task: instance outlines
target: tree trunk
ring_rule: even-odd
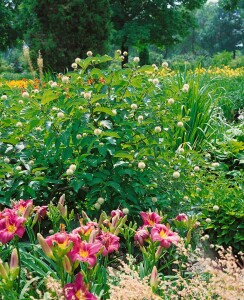
[[[232,58],[235,59],[236,57],[236,49],[233,50],[233,54]]]

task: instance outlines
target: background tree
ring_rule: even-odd
[[[98,1],[92,0],[56,0],[52,1],[48,0],[22,0],[18,8],[23,21],[20,25],[24,32],[23,37],[25,41],[30,47],[37,57],[38,51],[40,49],[44,60],[44,65],[57,71],[62,71],[67,67],[69,67],[76,57],[83,57],[88,50],[101,53],[105,52],[107,47],[110,34],[110,17],[109,0],[103,0]]]
[[[186,36],[189,28],[194,21],[192,13],[193,10],[202,6],[207,0],[199,0],[171,1],[165,0],[161,1],[157,0],[142,1],[126,0],[111,0],[112,15],[112,19],[116,32],[114,40],[116,44],[122,45],[121,46],[122,51],[128,51],[128,46],[136,46],[142,49],[150,43],[155,45],[168,47],[178,43],[182,37]]]

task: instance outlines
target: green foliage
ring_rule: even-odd
[[[228,66],[232,59],[232,54],[231,52],[223,51],[223,52],[215,54],[213,57],[213,59],[214,65],[219,67],[223,65]]]
[[[46,69],[50,68],[56,71],[63,71],[67,66],[70,67],[73,60],[90,50],[95,52],[97,48],[103,53],[107,47],[109,38],[110,26],[110,13],[109,4],[107,0],[97,2],[95,1],[78,0],[68,1],[55,1],[51,3],[45,0],[39,1],[26,0],[21,2],[18,8],[18,13],[21,17],[20,28],[22,30],[25,41],[30,47],[32,52],[32,56],[36,59],[40,49],[44,60],[44,65]]]

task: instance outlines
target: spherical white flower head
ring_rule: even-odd
[[[140,58],[138,57],[134,57],[133,60],[136,64],[137,63],[140,61]]]
[[[34,89],[33,92],[33,93],[38,94],[39,92],[39,90],[38,89]]]
[[[52,107],[52,111],[56,111],[59,110],[57,107]]]
[[[207,235],[204,235],[205,240],[208,240],[209,239],[209,235],[205,234]]]
[[[135,104],[131,104],[131,108],[134,110],[135,110],[139,107]]]
[[[183,122],[179,121],[177,124],[178,127],[184,127],[184,126]]]
[[[180,173],[178,171],[174,171],[176,172],[173,172],[173,178],[178,179],[180,177]]]
[[[121,60],[124,60],[125,57],[122,55],[120,57]]]
[[[92,51],[88,51],[87,54],[88,57],[94,56],[93,55]]]
[[[219,210],[219,206],[215,205],[214,204],[213,209],[214,211],[218,211]]]
[[[52,88],[58,87],[56,86],[58,85],[57,82],[54,82],[50,85],[51,87]]]
[[[84,95],[85,100],[86,99],[90,99],[92,94],[91,90],[90,92],[85,92]]]
[[[168,63],[166,61],[162,63],[162,67],[164,68],[168,68]]]
[[[112,110],[113,115],[117,115],[117,110],[115,109]]]
[[[34,164],[34,160],[30,160],[28,163],[29,165],[33,165]]]
[[[85,108],[83,106],[79,106],[78,108],[79,110],[83,110]]]
[[[23,100],[20,99],[18,102],[19,104],[23,104],[24,103]]]
[[[157,67],[156,64],[152,64],[153,69],[154,68]]]
[[[160,126],[156,126],[154,129],[154,130],[156,133],[160,133],[162,130]]]
[[[73,170],[74,171],[75,171],[77,167],[76,166],[75,164],[71,164],[69,167],[69,169]]]
[[[121,50],[116,50],[116,53],[119,55],[121,55]]]
[[[102,207],[101,206],[98,202],[96,203],[95,203],[94,207],[96,207],[94,208],[98,210]]]
[[[82,135],[81,134],[77,134],[76,137],[77,139],[81,139],[82,137]]]
[[[122,211],[125,215],[129,214],[129,209],[128,208],[124,208]]]
[[[69,82],[70,78],[67,76],[62,76],[62,78],[61,79],[64,84],[70,83]]]
[[[94,130],[94,134],[97,136],[101,135],[102,134],[102,130],[98,128]]]
[[[195,172],[201,171],[200,170],[199,166],[195,166],[194,169]]]
[[[206,220],[206,223],[209,223],[207,224],[211,223],[212,220],[210,218],[206,218],[205,222]]]
[[[21,171],[22,169],[22,167],[21,166],[17,166],[16,169],[17,171]]]
[[[183,199],[183,200],[188,201],[189,199],[189,197],[188,196],[184,196]]]
[[[78,66],[77,63],[72,63],[71,67],[74,69],[77,69]]]
[[[200,192],[201,190],[201,188],[197,187],[196,190],[196,192]]]
[[[152,81],[152,82],[154,85],[158,85],[159,83],[159,79],[158,78],[154,78]]]
[[[185,151],[183,147],[179,147],[177,150],[178,153],[184,153],[184,151]]]
[[[80,58],[76,58],[75,61],[76,64],[78,64],[82,61],[81,60]]]
[[[105,199],[101,197],[99,197],[97,201],[97,204],[98,202],[101,206],[105,201]]]
[[[29,98],[29,93],[27,92],[23,92],[22,95],[23,98]]]
[[[174,102],[175,102],[173,98],[169,98],[167,102],[169,102],[167,103],[171,105],[174,104]]]
[[[95,105],[96,107],[100,107],[101,105],[101,104],[97,102]]]
[[[139,115],[138,118],[138,122],[142,122],[144,118],[142,115]]]
[[[214,162],[213,164],[212,162],[212,167],[219,167],[219,163],[218,162]]]
[[[83,137],[86,137],[88,134],[87,133],[83,133]]]
[[[7,100],[8,96],[7,98],[7,95],[2,95],[1,98],[3,100]]]
[[[67,175],[69,176],[73,175],[74,171],[71,169],[67,169],[66,172]]]
[[[127,56],[129,54],[127,53],[129,52],[125,51],[123,52],[123,56]]]
[[[4,157],[4,162],[8,164],[10,161],[10,160],[7,156],[5,159]]]
[[[188,84],[184,84],[182,88],[182,90],[185,94],[186,93],[189,91],[189,85]]]
[[[144,162],[139,162],[138,165],[139,170],[140,169],[144,169],[146,166]]]
[[[210,244],[210,246],[209,246],[211,249],[215,248],[214,244]]]
[[[22,122],[17,122],[16,125],[16,127],[22,127],[23,126]]]
[[[36,127],[36,131],[41,131],[43,129],[40,127]]]
[[[51,80],[47,83],[51,86],[53,82],[52,80]]]
[[[152,197],[151,199],[153,203],[156,203],[158,201],[157,197]]]
[[[63,118],[64,117],[64,113],[63,112],[59,112],[57,115],[58,118]]]

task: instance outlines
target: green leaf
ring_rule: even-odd
[[[49,90],[45,91],[43,95],[41,100],[41,104],[44,105],[54,100],[58,99],[59,95],[58,93],[54,93],[52,90]]]
[[[122,192],[120,184],[119,184],[116,182],[112,181],[108,181],[106,184],[106,186],[109,186],[113,188],[118,192],[121,194]]]
[[[97,112],[103,112],[111,116],[114,116],[114,114],[110,108],[104,107],[97,107],[94,109],[94,113]]]

